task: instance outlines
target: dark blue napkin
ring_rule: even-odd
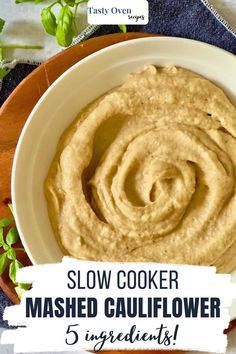
[[[7,321],[3,321],[3,312],[5,308],[6,307],[11,305],[11,301],[8,298],[3,292],[0,288],[0,327],[8,328],[8,326]]]
[[[215,10],[213,7],[208,4],[207,0],[148,0],[150,12],[150,20],[148,24],[144,26],[128,26],[128,31],[133,32],[137,31],[142,32],[157,33],[170,36],[182,37],[206,42],[222,48],[235,54],[236,54],[236,35],[233,31]],[[94,36],[118,32],[117,27],[115,26],[102,26],[95,34]]]
[[[219,17],[218,20],[215,15],[205,6],[201,0],[149,0],[150,8],[150,21],[148,25],[144,26],[128,26],[128,32],[143,32],[158,33],[170,36],[175,36],[189,38],[206,42],[217,46],[236,54],[236,36]],[[4,80],[2,90],[0,93],[0,106],[20,81],[32,71],[36,66],[18,64]],[[0,326],[6,326],[2,319],[2,315],[4,307],[10,305],[10,302],[1,290],[0,293]],[[96,36],[118,32],[119,30],[117,26],[103,26],[93,35]],[[203,0],[206,4],[208,0]]]

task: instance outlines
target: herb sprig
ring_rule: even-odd
[[[57,0],[52,2],[52,4],[47,7],[43,8],[41,12],[41,21],[44,28],[47,33],[55,37],[59,45],[63,47],[67,47],[71,45],[73,40],[78,34],[78,30],[76,24],[76,19],[80,4],[87,3],[90,0]],[[17,0],[14,2],[18,3],[31,2],[37,4],[42,2],[46,0]],[[127,30],[126,25],[118,25],[122,32],[126,32]],[[59,6],[59,12],[57,16],[55,11]]]
[[[25,252],[24,248],[19,248],[13,247],[19,239],[19,235],[17,229],[15,225],[14,218],[12,215],[11,217],[0,219],[0,247],[4,251],[0,255],[0,276],[8,269],[9,277],[15,286],[15,290],[19,298],[21,298],[23,292],[29,289],[31,285],[29,284],[23,284],[16,281],[16,274],[17,270],[24,267],[22,263],[17,259],[19,252]],[[12,207],[13,206],[9,205],[10,209],[12,213]]]

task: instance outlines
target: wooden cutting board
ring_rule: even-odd
[[[39,99],[51,84],[65,71],[80,60],[101,49],[116,43],[142,37],[153,36],[152,34],[142,33],[118,33],[94,38],[86,41],[61,52],[42,64],[29,75],[18,85],[0,109],[0,218],[11,215],[7,206],[11,197],[11,190],[10,186],[12,163],[16,145],[22,129],[31,111]],[[6,271],[0,279],[0,286],[12,301],[15,305],[20,302],[14,290],[14,287],[9,278]],[[26,254],[20,253],[19,260],[25,265],[32,264]],[[232,323],[230,329],[235,325],[236,327],[236,322]],[[152,354],[152,350],[148,352]],[[116,353],[123,353],[121,351]]]

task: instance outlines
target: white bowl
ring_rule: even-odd
[[[77,63],[56,80],[41,98],[32,111],[23,130],[18,143],[13,164],[12,181],[12,194],[16,223],[24,246],[33,264],[40,264],[60,261],[63,255],[55,239],[48,216],[46,202],[43,189],[43,184],[56,150],[57,143],[62,133],[74,119],[82,108],[96,98],[112,88],[122,83],[127,74],[147,64],[154,64],[160,66],[171,64],[184,67],[200,74],[211,80],[224,89],[231,101],[236,105],[236,57],[221,49],[204,43],[186,39],[163,37],[150,37],[120,43],[101,50]],[[231,311],[231,317],[236,317],[236,302]],[[232,276],[236,283],[236,270]]]

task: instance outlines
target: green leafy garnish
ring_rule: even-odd
[[[125,33],[127,32],[127,26],[125,25],[118,25],[122,32]]]
[[[0,275],[2,275],[5,270],[7,266],[7,257],[6,253],[4,253],[0,255]]]
[[[23,293],[31,287],[31,284],[21,284],[17,286],[16,285],[15,290],[19,298],[21,299]]]
[[[9,248],[6,254],[7,254],[7,258],[11,260],[17,259],[16,258],[16,252],[14,248]]]
[[[2,247],[4,243],[3,234],[3,227],[0,227],[0,247]]]
[[[17,286],[16,285],[15,290],[19,299],[21,299],[22,296],[25,291],[25,289],[19,286]]]
[[[50,7],[46,8],[44,8],[41,12],[41,20],[44,28],[47,33],[53,36],[57,35],[56,34],[57,24],[56,18]]]
[[[78,10],[80,5],[84,3],[88,3],[89,0],[58,0],[52,1],[51,5],[50,5],[42,9],[41,14],[41,21],[44,28],[46,32],[50,35],[55,36],[57,41],[59,45],[63,47],[67,47],[71,44],[73,40],[77,35],[76,22],[76,18]],[[33,2],[36,4],[45,1],[43,0],[16,0],[16,3]],[[125,34],[127,31],[126,25],[119,25],[119,27]],[[54,8],[58,8],[56,7],[60,7],[60,11],[54,12]]]
[[[18,283],[16,280],[16,274],[17,270],[23,267],[23,265],[17,258],[18,252],[25,252],[23,248],[17,248],[13,247],[19,239],[19,235],[16,227],[14,221],[14,217],[10,217],[8,218],[4,218],[0,220],[0,247],[4,251],[0,255],[0,275],[2,275],[9,265],[9,277],[15,285],[15,291],[20,299],[24,291],[29,289],[31,285],[27,284]],[[12,213],[12,206],[10,203],[9,207]]]
[[[16,260],[14,260],[10,263],[9,272],[9,276],[12,281],[14,284],[18,285],[16,281],[16,274],[17,270],[23,268],[23,266],[19,261],[15,259]]]
[[[27,2],[34,2],[36,4],[40,3],[46,0],[16,0],[15,3],[17,4]]]
[[[4,218],[0,220],[0,227],[6,227],[10,225],[14,220],[14,218],[12,217],[8,217],[10,218]]]
[[[66,4],[72,7],[75,5],[75,0],[64,0]]]
[[[4,21],[1,17],[0,20],[0,33],[1,33],[5,24],[5,19]]]
[[[6,236],[6,243],[10,246],[16,243],[19,238],[18,232],[16,227],[14,226],[12,227],[11,227]]]
[[[8,73],[12,70],[8,68],[0,68],[0,79],[3,79],[7,74],[8,76]]]
[[[62,7],[59,14],[58,19],[58,23],[56,31],[56,37],[58,44],[64,47],[65,47],[69,46],[72,42],[74,35],[74,29],[73,27],[74,17],[69,5],[65,5],[67,6]]]

